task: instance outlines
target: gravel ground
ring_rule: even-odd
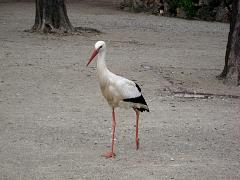
[[[114,4],[80,1],[82,2],[68,4],[68,15],[74,26],[84,26],[97,28],[103,32],[99,35],[89,34],[69,36],[30,34],[22,31],[32,26],[34,19],[34,3],[0,3],[0,163],[0,180],[35,180],[100,179],[180,179],[184,180],[203,179],[216,180],[240,180],[240,145],[239,141],[240,133],[240,94],[239,87],[229,87],[214,77],[222,71],[229,24],[186,20],[125,12],[117,9]],[[101,94],[96,79],[96,63],[87,68],[85,65],[96,40],[105,40],[108,46],[107,63],[110,69],[114,72],[136,81],[141,85],[143,92],[150,109],[150,113],[142,113],[140,124],[140,150],[135,150],[134,132],[135,112],[117,109],[117,128],[116,151],[117,155],[115,159],[106,159],[100,156],[110,148],[111,138],[111,111]]]

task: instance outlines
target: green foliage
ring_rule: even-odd
[[[200,0],[164,0],[164,7],[165,15],[170,16],[175,16],[183,18],[187,18],[191,19],[193,18],[197,18],[209,21],[213,21],[218,20],[226,22],[228,21],[229,17],[231,17],[232,6],[230,5],[235,1],[240,1],[238,0],[205,0],[200,2]],[[151,12],[155,14],[159,14],[160,7],[159,5],[161,0],[123,0],[125,4],[123,4],[123,8],[127,6],[129,10],[136,12],[140,12],[144,11]]]
[[[183,9],[186,13],[186,15],[190,18],[196,16],[196,9],[195,9],[193,0],[179,0],[179,2],[178,6]]]
[[[167,0],[167,2],[169,5],[170,10],[169,8],[170,13],[175,14],[176,14],[176,9],[179,8],[183,9],[186,13],[186,15],[190,18],[195,16],[197,12],[197,11],[194,6],[194,4],[196,0]]]
[[[179,4],[179,0],[167,0],[167,2],[169,5],[169,12],[172,14],[176,14],[176,9],[178,8]]]

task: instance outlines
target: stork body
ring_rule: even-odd
[[[123,77],[117,75],[108,70],[105,62],[106,50],[106,45],[104,41],[98,41],[95,45],[95,49],[87,65],[89,65],[96,55],[98,55],[97,62],[97,75],[101,90],[103,95],[112,109],[112,127],[113,131],[112,136],[112,151],[104,155],[106,157],[115,157],[114,148],[115,128],[116,124],[115,117],[115,113],[114,109],[117,107],[128,108],[133,108],[136,113],[136,148],[139,149],[138,129],[139,115],[139,111],[143,112],[144,111],[149,111],[147,104],[143,96],[142,96],[140,87],[135,83]]]

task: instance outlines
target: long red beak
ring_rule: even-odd
[[[95,49],[91,56],[86,66],[87,66],[91,63],[94,58],[98,53],[99,52],[98,49],[96,51]]]

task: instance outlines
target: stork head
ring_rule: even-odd
[[[87,66],[90,64],[96,55],[106,49],[106,45],[104,41],[98,41],[95,43],[95,47],[93,52],[87,64]]]

